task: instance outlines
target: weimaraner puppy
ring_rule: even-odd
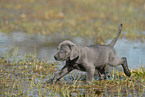
[[[104,71],[106,65],[114,66],[115,67],[119,65],[122,65],[123,69],[125,74],[130,77],[131,75],[131,73],[129,69],[127,64],[127,60],[125,57],[121,58],[118,57],[115,52],[113,48],[117,40],[120,35],[122,28],[122,23],[119,28],[119,30],[117,36],[113,39],[111,43],[107,45],[93,45],[82,47],[83,46],[78,46],[72,42],[68,40],[66,40],[60,43],[57,49],[57,52],[54,57],[56,61],[66,61],[66,63],[64,67],[60,70],[60,72],[55,75],[53,79],[48,80],[47,83],[52,83],[56,82],[64,76],[69,73],[73,70],[75,69],[79,70],[84,71],[87,73],[87,81],[91,82],[94,78],[95,69],[96,70],[97,70],[101,76],[106,76],[105,71],[105,69]]]

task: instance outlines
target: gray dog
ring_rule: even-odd
[[[101,77],[102,76],[106,76],[105,71],[105,66],[108,65],[116,67],[116,66],[121,65],[122,65],[123,69],[125,74],[130,77],[131,75],[130,71],[128,68],[127,64],[127,60],[125,57],[121,58],[118,57],[115,52],[113,48],[121,32],[122,28],[122,23],[119,28],[119,30],[117,36],[113,39],[111,43],[107,45],[94,45],[86,46],[84,47],[75,45],[75,44],[68,40],[66,40],[59,44],[56,55],[54,56],[55,60],[60,61],[66,61],[66,62],[65,66],[61,69],[61,71],[54,76],[54,78],[46,82],[48,83],[53,82],[53,83],[56,82],[64,76],[69,73],[73,70],[75,69],[87,72],[87,81],[92,81],[94,78],[94,74],[96,70],[97,70]]]

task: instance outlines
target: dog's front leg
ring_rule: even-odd
[[[55,83],[56,82],[64,76],[73,70],[72,66],[66,65],[61,69],[61,71],[54,76],[54,78],[46,82],[49,83]]]
[[[86,72],[87,70],[87,82],[92,82],[94,79],[95,67],[93,65],[89,65],[91,66],[88,66]]]

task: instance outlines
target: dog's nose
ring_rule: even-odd
[[[56,61],[57,59],[56,54],[54,57]]]

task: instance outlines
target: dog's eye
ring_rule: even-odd
[[[66,52],[65,49],[61,49],[60,53],[61,52],[62,53]]]

